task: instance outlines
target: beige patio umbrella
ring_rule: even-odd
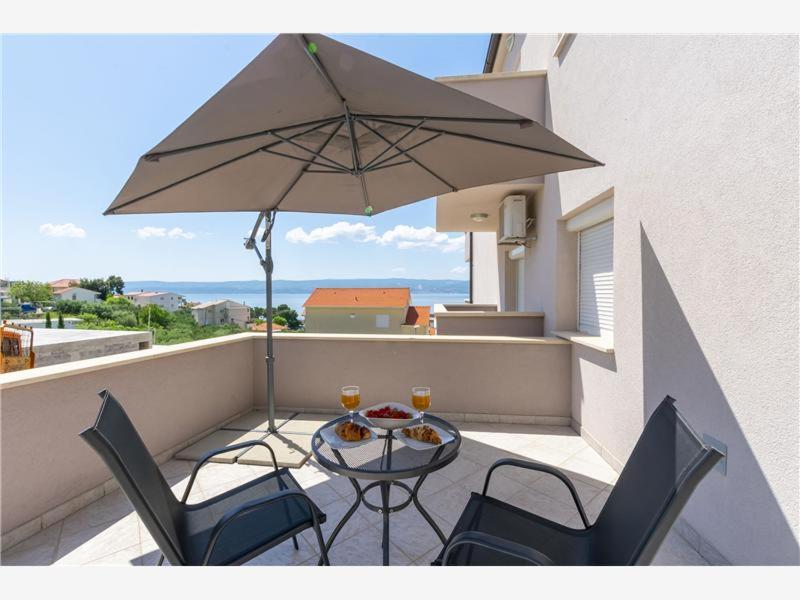
[[[370,215],[437,195],[477,186],[602,164],[537,123],[492,104],[416,74],[321,35],[284,34],[280,35],[237,75],[166,138],[138,160],[135,170],[104,214],[253,211],[260,215],[245,246],[256,251],[266,274],[267,321],[272,321],[270,233],[277,211],[291,211]],[[273,430],[274,391],[272,330],[267,328],[267,382],[270,426]],[[256,245],[257,231],[266,218],[264,256]]]

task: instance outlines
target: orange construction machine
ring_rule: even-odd
[[[35,363],[35,354],[33,350],[33,329],[28,327],[15,325],[4,321],[0,328],[1,336],[2,360],[0,364],[0,373],[5,373],[33,368]]]

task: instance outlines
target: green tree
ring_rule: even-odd
[[[107,278],[106,282],[110,293],[113,294],[122,294],[124,289],[125,284],[122,278],[116,275],[112,275]]]
[[[120,296],[111,296],[105,299],[105,304],[113,307],[128,310],[132,310],[136,307],[131,301],[124,297]]]
[[[19,301],[24,302],[45,302],[51,299],[53,295],[51,286],[47,283],[32,281],[18,281],[11,283],[9,291],[10,295]]]
[[[167,327],[171,320],[170,313],[163,308],[152,304],[142,307],[139,316],[139,320],[142,325],[153,327]]]
[[[52,323],[51,314],[48,310],[46,313],[45,320],[45,328],[49,329],[52,328]]]
[[[296,330],[300,328],[301,324],[297,311],[285,304],[281,304],[273,311],[273,317],[279,316],[286,320],[286,324],[290,330]]]
[[[63,315],[60,311],[58,314],[58,321],[57,325],[58,329],[64,329],[65,327],[64,319]]]
[[[95,278],[91,279],[85,278],[81,278],[78,285],[82,288],[98,292],[100,296],[100,300],[105,300],[108,296],[110,291],[107,280],[100,278]]]
[[[284,326],[287,326],[287,320],[283,317],[279,315],[275,315],[273,318],[273,324]]]

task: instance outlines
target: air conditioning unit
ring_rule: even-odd
[[[526,197],[520,194],[508,196],[504,198],[501,206],[500,224],[501,228],[500,233],[499,244],[509,244],[524,243],[527,238],[527,220]]]

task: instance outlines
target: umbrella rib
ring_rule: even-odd
[[[595,160],[578,157],[564,153],[525,146],[518,144],[483,137],[479,136],[423,126],[418,129],[425,131],[439,133],[446,135],[490,143],[518,149],[541,153],[593,164],[596,166],[604,166],[604,163]],[[370,117],[372,121],[400,126],[408,127],[410,125],[377,117]]]
[[[412,134],[421,126],[425,123],[425,119],[423,119],[414,127],[410,129],[392,144],[388,146],[381,152],[365,165],[362,168],[363,172],[369,170],[372,165],[378,161],[385,153],[390,151],[394,148],[405,139]]]
[[[290,159],[308,164],[313,164],[317,157],[313,157],[309,159],[303,158],[280,152],[267,148],[261,148],[260,150],[265,153]],[[324,166],[336,171],[333,172],[350,174],[350,171],[346,169],[341,169],[330,165],[324,164],[318,166]]]
[[[156,162],[161,158],[216,146],[250,139],[261,136],[272,135],[276,132],[280,132],[310,125],[318,125],[323,126],[341,119],[341,116],[324,118],[310,121],[281,127],[269,130],[265,130],[222,139],[164,151],[145,154],[142,158],[147,161],[152,162]],[[307,132],[302,132],[289,137],[292,138],[300,136]]]
[[[190,175],[152,191],[125,202],[104,213],[107,214],[114,212],[129,205],[176,186],[206,174],[217,169],[228,165],[263,151],[268,152],[270,148],[279,145],[284,142],[278,141],[255,149],[222,162]],[[300,135],[313,132],[326,126],[330,122],[326,122],[315,126],[302,132]],[[296,157],[284,156],[298,160],[303,160]]]
[[[525,118],[511,119],[491,118],[469,117],[426,116],[420,115],[383,115],[361,114],[354,114],[353,117],[357,119],[396,119],[419,120],[450,122],[479,123],[494,124],[506,124],[517,125],[522,128],[531,126],[535,121]],[[407,124],[400,124],[406,127],[411,127]]]
[[[305,147],[289,138],[285,138],[277,134],[273,133],[273,136],[300,149],[313,155],[316,157],[331,163],[331,167],[335,166],[349,172],[349,169],[343,164],[320,154],[321,151],[314,151]]]
[[[371,172],[381,170],[393,167],[400,166],[408,164],[412,164],[414,162],[411,160],[405,160],[400,162],[392,164],[382,164],[382,166],[377,166],[373,167],[368,171]],[[395,156],[399,156],[399,154]]]
[[[277,200],[272,210],[277,210],[279,206],[299,181],[305,173],[307,173],[316,158],[313,158],[299,171],[291,183],[287,187]],[[322,152],[330,142],[337,134],[343,125],[341,121],[319,148],[316,152]],[[344,172],[349,174],[349,170]]]
[[[412,161],[418,166],[449,187],[454,193],[458,189],[429,168],[398,145],[397,148],[400,152]],[[390,143],[382,134],[362,121],[362,125],[368,129],[388,143]]]
[[[408,152],[432,141],[440,137],[441,137],[442,133],[436,133],[430,137],[415,144],[405,149],[405,152]],[[396,154],[381,161],[371,168],[370,170],[375,170],[376,167],[380,168],[380,166],[404,154],[404,151],[398,151]]]

